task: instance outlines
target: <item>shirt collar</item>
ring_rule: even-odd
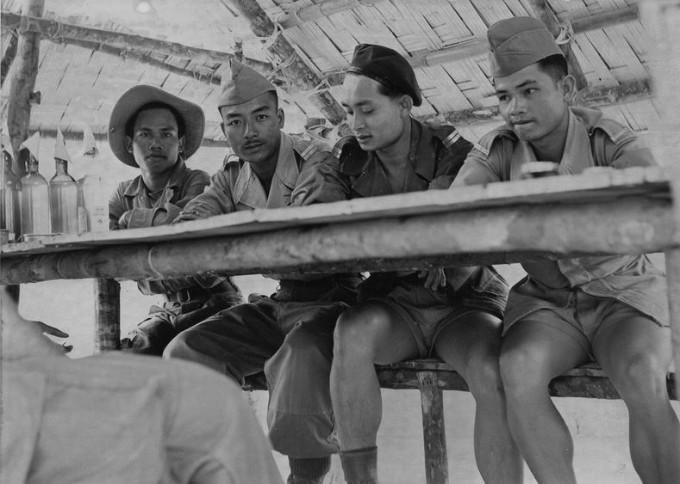
[[[184,160],[180,158],[175,165],[173,171],[164,188],[164,190],[168,188],[181,188],[182,182],[188,169]],[[141,175],[138,175],[127,188],[124,193],[124,196],[135,197],[141,195],[142,193],[146,193],[147,188]]]
[[[254,172],[250,163],[244,161],[234,186],[234,197],[236,204],[240,203],[253,208],[280,207],[283,202],[283,190],[294,188],[299,172],[295,156],[293,138],[281,131],[281,140],[274,174],[268,197],[258,177]]]
[[[561,174],[577,174],[589,167],[594,166],[594,162],[590,148],[590,141],[587,128],[570,109],[568,112],[568,123],[567,136],[562,157],[559,164],[558,171]],[[519,179],[521,174],[521,168],[525,163],[533,161],[538,161],[532,147],[528,142],[519,140],[515,147],[513,155],[513,162],[511,168],[511,179]]]

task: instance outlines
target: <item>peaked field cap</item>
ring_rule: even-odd
[[[412,97],[415,106],[420,106],[422,102],[421,92],[413,69],[406,59],[396,51],[385,46],[370,44],[360,44],[356,46],[350,66],[347,72],[368,77],[388,88],[393,88]]]
[[[125,128],[131,118],[144,106],[150,103],[162,103],[174,108],[181,117],[184,124],[184,134],[185,140],[183,153],[186,159],[192,156],[200,147],[203,137],[205,125],[205,116],[202,108],[198,105],[175,96],[157,87],[148,85],[138,85],[131,88],[120,97],[112,110],[109,123],[108,138],[109,144],[115,156],[124,163],[134,167],[139,167],[133,156],[125,147]]]
[[[488,28],[488,39],[490,50],[489,57],[492,76],[496,78],[508,76],[534,63],[553,55],[564,55],[551,33],[541,21],[532,17],[514,17],[498,21]]]
[[[229,78],[223,85],[222,90],[218,99],[218,109],[224,106],[237,105],[247,102],[264,93],[271,91],[276,92],[276,87],[263,76],[251,68],[235,60],[231,60]]]

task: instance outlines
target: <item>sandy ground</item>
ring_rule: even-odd
[[[622,402],[587,399],[559,398],[556,402],[572,432],[575,444],[575,465],[580,483],[623,484],[639,482],[630,462],[627,441],[627,412]],[[393,484],[417,484],[425,482],[419,392],[383,390],[384,413],[379,438],[379,469],[381,482]],[[70,333],[70,343],[74,345],[73,358],[91,355],[93,347],[93,284],[91,280],[55,281],[22,286],[21,312],[27,318],[43,320]],[[474,462],[472,445],[474,402],[468,392],[445,392],[444,398],[450,483],[482,483]],[[121,293],[121,320],[124,334],[145,315],[148,307],[156,298],[140,296],[133,283],[124,282]],[[275,286],[274,281],[264,279],[259,276],[242,276],[238,281],[244,293],[255,292],[269,293]],[[267,400],[266,392],[246,394],[264,429]],[[338,460],[334,459],[332,469],[325,483],[344,483]],[[287,458],[278,454],[274,454],[284,477],[288,474]],[[535,482],[527,470],[525,483]],[[675,409],[680,413],[680,405],[674,401]]]

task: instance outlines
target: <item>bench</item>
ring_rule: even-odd
[[[421,396],[421,409],[422,413],[426,477],[427,484],[448,484],[448,470],[443,403],[443,390],[469,391],[467,384],[461,376],[440,360],[432,359],[422,359],[402,362],[397,364],[376,366],[379,380],[382,388],[397,389],[419,389]],[[620,398],[611,382],[596,364],[588,364],[570,371],[552,381],[550,385],[550,395],[557,397],[576,397],[606,399],[616,399]],[[667,386],[670,398],[678,401],[673,373],[668,373]]]

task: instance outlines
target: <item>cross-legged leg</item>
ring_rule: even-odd
[[[672,358],[669,328],[662,328],[640,313],[629,308],[625,313],[618,313],[619,318],[608,318],[598,330],[593,341],[593,350],[598,361],[613,383],[626,405],[629,413],[629,435],[631,456],[635,469],[644,483],[666,484],[680,482],[680,426],[678,418],[669,401],[665,378]]]
[[[499,357],[501,342],[501,321],[496,317],[488,313],[479,311],[462,316],[442,330],[435,343],[434,352],[464,377],[475,400],[476,406],[474,433],[474,449],[478,468],[485,482],[504,484],[519,483],[523,482],[523,463],[518,450],[510,434],[507,422],[505,401],[499,367]]]
[[[568,428],[550,398],[548,386],[551,379],[587,361],[588,355],[584,346],[560,330],[540,320],[540,312],[532,314],[532,320],[517,321],[506,333],[501,347],[500,367],[507,404],[509,425],[512,435],[537,482],[567,484],[576,482],[573,466],[573,444]]]
[[[369,302],[350,309],[341,315],[337,323],[334,335],[334,354],[331,372],[331,395],[345,476],[348,482],[377,482],[375,469],[363,469],[367,466],[375,466],[375,457],[372,464],[359,463],[355,466],[356,473],[348,469],[351,452],[375,450],[377,434],[382,415],[382,403],[379,384],[374,365],[391,363],[418,356],[417,344],[405,324],[395,318],[387,308],[378,303]],[[365,470],[368,476],[357,476]]]

